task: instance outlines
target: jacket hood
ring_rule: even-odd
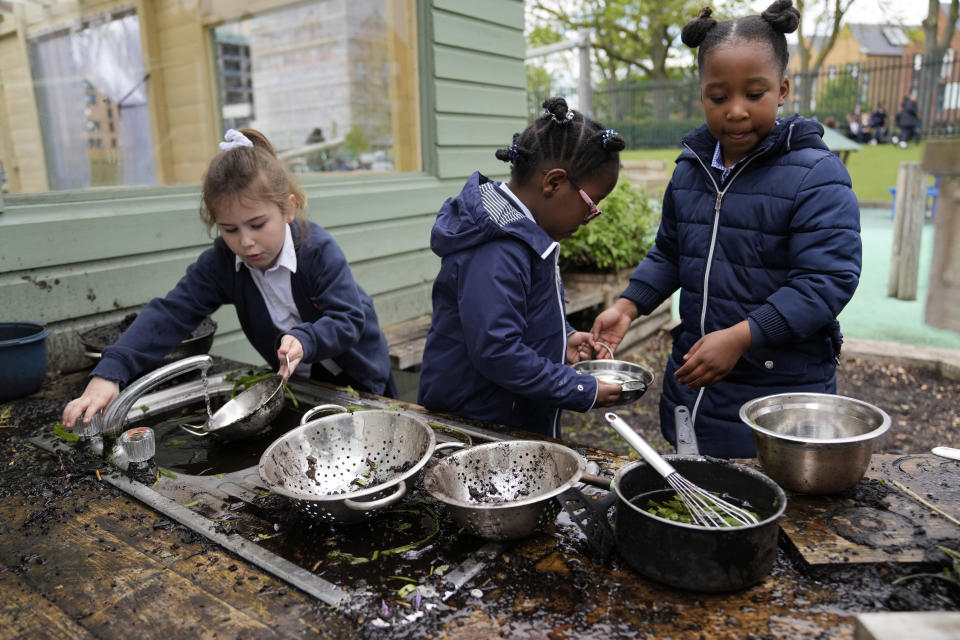
[[[809,120],[800,115],[795,115],[779,120],[767,137],[763,139],[749,155],[764,155],[774,152],[778,155],[791,150],[806,148],[828,149],[822,138],[824,128],[817,120]],[[710,133],[706,124],[704,124],[684,136],[682,142],[685,148],[677,159],[693,159],[691,151],[705,161],[708,167],[711,163],[717,141]]]
[[[545,258],[556,244],[536,223],[527,217],[511,198],[500,187],[500,183],[491,180],[476,171],[470,176],[459,194],[445,202],[439,211],[431,233],[431,248],[438,256],[443,257],[499,238],[514,237],[529,245],[533,251]]]

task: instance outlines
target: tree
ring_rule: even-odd
[[[671,76],[672,50],[678,41],[681,27],[694,16],[703,4],[703,0],[584,0],[577,2],[570,0],[534,0],[529,6],[529,20],[538,27],[531,32],[531,45],[537,46],[561,39],[563,33],[586,28],[592,31],[591,44],[597,67],[603,78],[605,87],[611,89],[637,78],[646,78],[654,83],[667,81]],[[668,93],[658,90],[654,95],[654,118],[668,118]],[[748,0],[732,0],[725,4],[724,10],[740,16]],[[615,120],[624,114],[611,114]]]
[[[801,111],[809,111],[811,107],[813,82],[817,76],[826,57],[833,47],[842,27],[842,18],[856,0],[793,0],[802,16],[814,15],[812,33],[806,36],[802,19],[797,32],[798,41],[797,48],[802,80],[798,88]]]
[[[958,16],[958,0],[951,0],[946,22],[942,33],[938,39],[940,8],[938,0],[928,0],[928,14],[922,23],[924,35],[924,48],[923,63],[921,68],[918,95],[919,113],[922,125],[929,127],[935,126],[933,115],[935,110],[935,100],[938,77],[946,50],[949,46],[956,27]]]

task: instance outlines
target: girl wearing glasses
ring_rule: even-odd
[[[545,100],[543,114],[514,138],[510,147],[498,150],[495,157],[511,164],[510,181],[501,183],[474,172],[459,195],[446,201],[438,214],[431,236],[431,247],[443,260],[434,284],[432,325],[427,337],[419,386],[419,402],[429,409],[497,423],[558,438],[560,408],[581,411],[611,404],[619,396],[620,385],[602,383],[565,365],[581,359],[580,351],[592,355],[596,346],[589,333],[575,331],[566,321],[562,287],[558,270],[559,242],[601,213],[596,204],[616,186],[624,140],[618,133],[571,109],[561,97]]]

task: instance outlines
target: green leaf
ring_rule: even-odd
[[[178,476],[173,472],[161,467],[157,469],[159,474],[172,479],[176,479]]]
[[[418,586],[417,584],[406,584],[397,590],[398,597],[402,599],[414,591],[417,590]]]
[[[345,388],[345,392],[349,395],[356,398],[359,398],[360,396],[359,392],[354,389],[349,385],[348,384]]]
[[[183,505],[184,507],[189,508],[205,503],[203,499],[199,499]]]
[[[57,423],[53,428],[53,435],[60,439],[67,442],[74,442],[80,440],[79,436],[66,429],[65,425]]]

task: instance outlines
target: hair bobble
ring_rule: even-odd
[[[620,134],[616,130],[610,129],[606,129],[603,133],[601,139],[601,145],[603,149],[607,149],[607,142],[609,137]]]
[[[544,108],[543,117],[549,116],[551,120],[555,123],[560,125],[564,125],[568,123],[573,120],[575,114],[575,110],[569,109],[563,117],[559,117],[554,113],[547,109]]]
[[[228,129],[224,136],[224,141],[219,143],[219,147],[223,152],[240,147],[252,147],[254,146],[253,142],[242,133],[233,129]]]
[[[520,137],[519,133],[515,133],[512,139],[512,144],[508,148],[508,157],[510,161],[516,160],[520,155],[519,148],[517,143]]]

